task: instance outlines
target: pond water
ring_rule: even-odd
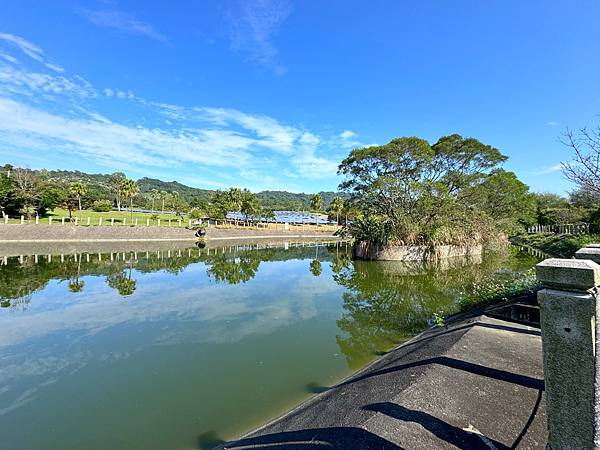
[[[222,439],[231,438],[260,424],[373,360],[377,355],[423,329],[435,311],[454,312],[458,296],[472,287],[495,278],[511,277],[534,266],[536,258],[513,250],[489,255],[478,261],[450,260],[441,265],[363,262],[350,261],[345,244],[318,245],[297,243],[275,248],[228,247],[216,249],[176,248],[166,251],[10,257],[0,261],[0,449],[207,449]]]

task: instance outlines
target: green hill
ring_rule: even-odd
[[[79,171],[54,170],[46,172],[50,179],[67,182],[78,180],[83,181],[88,185],[88,200],[107,198],[112,198],[109,187],[111,183],[111,174],[91,174]],[[137,181],[142,195],[154,189],[169,192],[177,191],[185,201],[192,204],[206,202],[213,190],[191,187],[176,181],[165,181],[153,178],[143,177]],[[276,210],[310,210],[310,201],[313,194],[309,193],[293,193],[285,191],[273,191],[269,190],[256,193],[263,206]],[[338,195],[346,198],[346,194],[328,191],[319,193],[323,198],[324,209],[328,207],[333,198]]]

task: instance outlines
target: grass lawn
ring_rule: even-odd
[[[157,226],[158,222],[150,218],[155,214],[149,213],[138,213],[134,212],[133,215],[127,211],[96,212],[91,210],[83,210],[82,215],[82,220],[79,222],[79,211],[73,211],[72,216],[72,221],[78,220],[78,225],[86,226],[89,217],[90,221],[90,226],[98,226],[100,217],[102,220],[102,226],[111,226],[111,219],[114,219],[114,226],[129,226],[136,223],[137,218],[137,226],[146,226],[148,219],[150,226]],[[69,212],[64,209],[57,208],[38,220],[40,224],[48,224],[50,219],[53,225],[61,225],[63,216],[65,219],[65,223],[69,223]],[[173,214],[156,214],[160,220],[160,226],[168,227],[171,220],[170,227],[178,227],[180,218],[182,221],[182,227],[187,227],[189,223],[189,217],[185,216],[182,218]],[[334,225],[309,225],[289,224],[289,230],[294,231],[317,231],[324,232],[328,231],[332,232],[336,231],[339,227]],[[220,219],[218,228],[232,228],[253,229],[257,227],[254,223],[244,227],[243,222],[238,222],[236,227],[233,221],[225,225],[221,223]],[[284,226],[282,223],[261,223],[260,228],[266,228],[276,230],[283,230]],[[19,224],[21,218],[11,217],[8,223],[13,224]],[[25,223],[31,224],[35,224],[35,217],[29,220],[25,219]],[[0,217],[0,223],[4,223]],[[214,226],[214,220],[211,225]]]
[[[133,215],[129,212],[124,210],[120,211],[98,212],[90,210],[83,210],[81,217],[83,221],[79,222],[79,211],[72,211],[72,220],[78,219],[79,224],[87,225],[88,218],[90,218],[90,225],[98,225],[100,217],[102,220],[102,225],[110,225],[113,218],[115,225],[131,225],[137,219],[139,226],[145,226],[148,220],[150,220],[150,225],[157,226],[157,221],[152,219],[153,213],[139,213],[134,212]],[[61,224],[63,216],[67,223],[69,219],[69,211],[58,208],[48,212],[46,216],[39,218],[39,224],[48,224],[51,218],[53,224]],[[161,222],[160,226],[168,226],[170,218],[171,222],[171,226],[178,226],[178,220],[182,219],[182,226],[188,226],[188,218],[184,216],[183,218],[177,216],[173,214],[164,214],[156,213]],[[20,223],[20,218],[10,218],[9,223],[15,224]],[[26,223],[35,223],[35,217],[29,220],[25,220]]]
[[[513,239],[518,243],[523,243],[531,247],[536,248],[556,257],[567,258],[572,258],[576,251],[588,244],[600,242],[600,235],[576,235],[562,234],[538,233],[536,234],[525,234],[517,236]]]

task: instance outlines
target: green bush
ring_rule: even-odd
[[[110,212],[112,209],[112,201],[108,200],[97,200],[93,202],[92,206],[92,210],[98,212]]]
[[[204,211],[199,208],[193,207],[195,208],[190,209],[189,213],[189,217],[193,220],[197,220],[201,219],[205,217]]]

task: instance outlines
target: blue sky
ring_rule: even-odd
[[[337,164],[353,147],[385,143],[395,137],[417,135],[434,143],[440,136],[456,132],[492,144],[510,157],[505,165],[536,191],[566,192],[573,187],[561,177],[559,164],[571,155],[557,140],[566,127],[577,128],[600,121],[600,1],[380,1],[318,0],[126,1],[3,0],[0,18],[0,161],[35,168],[62,168],[105,173],[120,170],[135,178],[150,176],[205,188],[247,187],[253,190],[274,189],[310,192],[335,189],[340,180],[336,175]]]

